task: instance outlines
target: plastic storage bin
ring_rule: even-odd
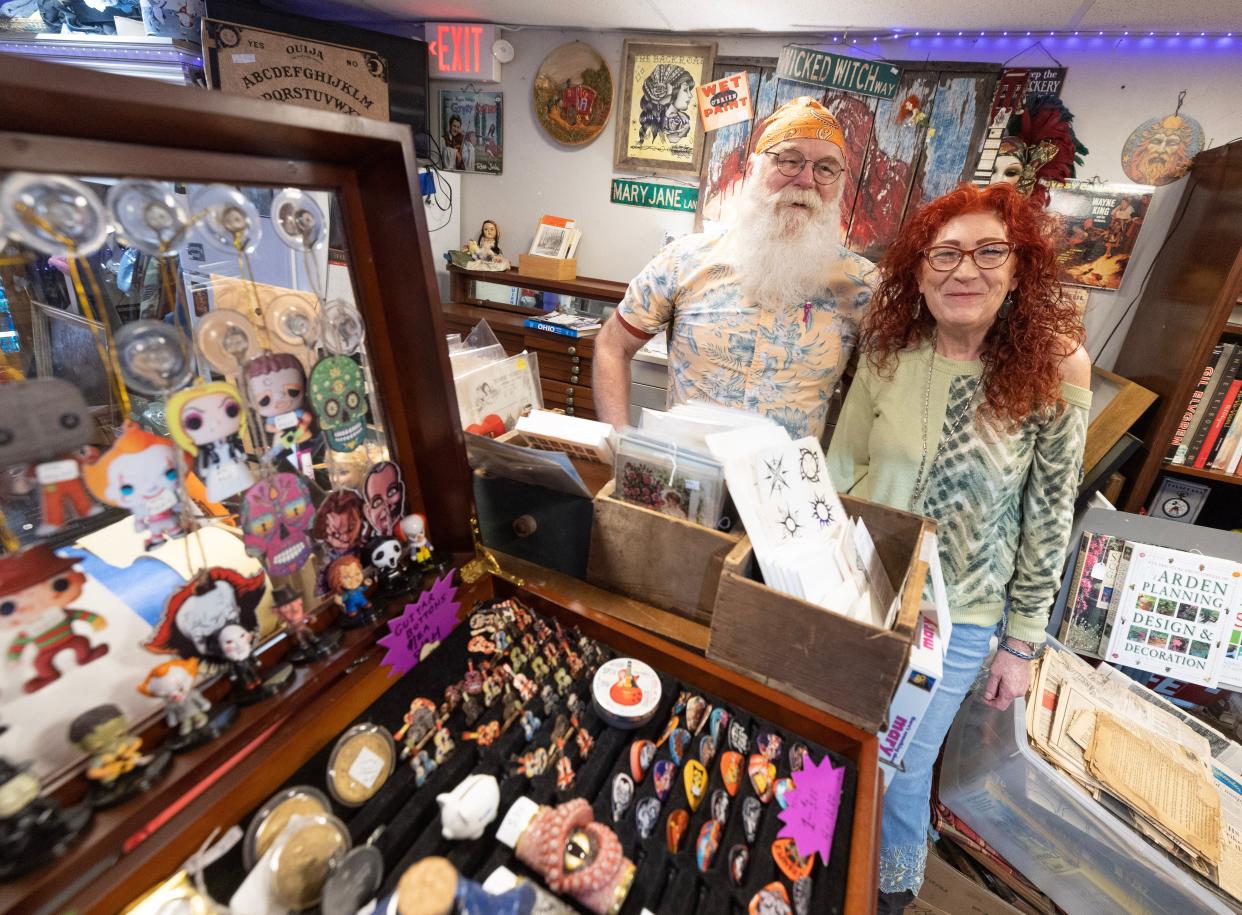
[[[1093,799],[1031,749],[1025,729],[1025,704],[1020,698],[1003,714],[982,704],[975,693],[966,700],[947,738],[939,785],[940,800],[1020,872],[1071,915],[1103,915],[1107,913],[1230,913],[1232,909]]]

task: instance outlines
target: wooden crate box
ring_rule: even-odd
[[[892,630],[883,630],[776,591],[762,583],[749,538],[742,538],[725,559],[716,596],[707,656],[872,732],[880,730],[908,658],[927,570],[921,555],[924,538],[936,530],[929,519],[849,496],[841,496],[849,516],[863,518],[901,606]]]
[[[740,534],[721,532],[669,516],[613,497],[615,482],[611,481],[596,494],[586,581],[594,585],[676,613],[701,623],[710,622],[725,559],[742,538]]]

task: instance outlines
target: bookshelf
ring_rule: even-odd
[[[1205,151],[1196,157],[1180,212],[1152,267],[1151,276],[1142,293],[1114,370],[1157,394],[1159,399],[1140,429],[1143,444],[1122,470],[1129,482],[1120,507],[1134,513],[1145,507],[1162,472],[1213,483],[1212,499],[1225,506],[1219,516],[1227,526],[1242,506],[1242,476],[1166,463],[1167,448],[1215,345],[1224,337],[1242,336],[1242,153],[1242,140]]]

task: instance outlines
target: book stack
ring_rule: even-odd
[[[576,225],[576,220],[545,214],[538,223],[529,254],[538,256],[562,259],[573,258],[582,235],[581,231]]]
[[[573,338],[592,336],[600,332],[602,325],[599,319],[594,317],[555,312],[543,316],[527,318],[524,322],[524,326],[530,328]]]
[[[1186,407],[1183,417],[1171,441],[1166,457],[1167,463],[1237,475],[1242,461],[1242,421],[1237,417],[1242,405],[1242,344],[1222,342],[1217,344]]]

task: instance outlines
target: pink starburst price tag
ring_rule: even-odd
[[[416,603],[406,605],[403,614],[388,621],[389,632],[377,641],[388,650],[381,663],[390,668],[389,677],[403,675],[413,669],[426,654],[451,633],[458,623],[459,604],[456,599],[456,589],[451,585],[452,571],[436,581],[432,588],[422,594]]]
[[[845,768],[834,768],[826,755],[817,766],[808,756],[801,771],[793,774],[794,787],[788,794],[788,807],[779,813],[779,818],[785,824],[778,833],[778,838],[793,838],[800,856],[808,857],[818,852],[825,865],[829,859],[840,803]]]

